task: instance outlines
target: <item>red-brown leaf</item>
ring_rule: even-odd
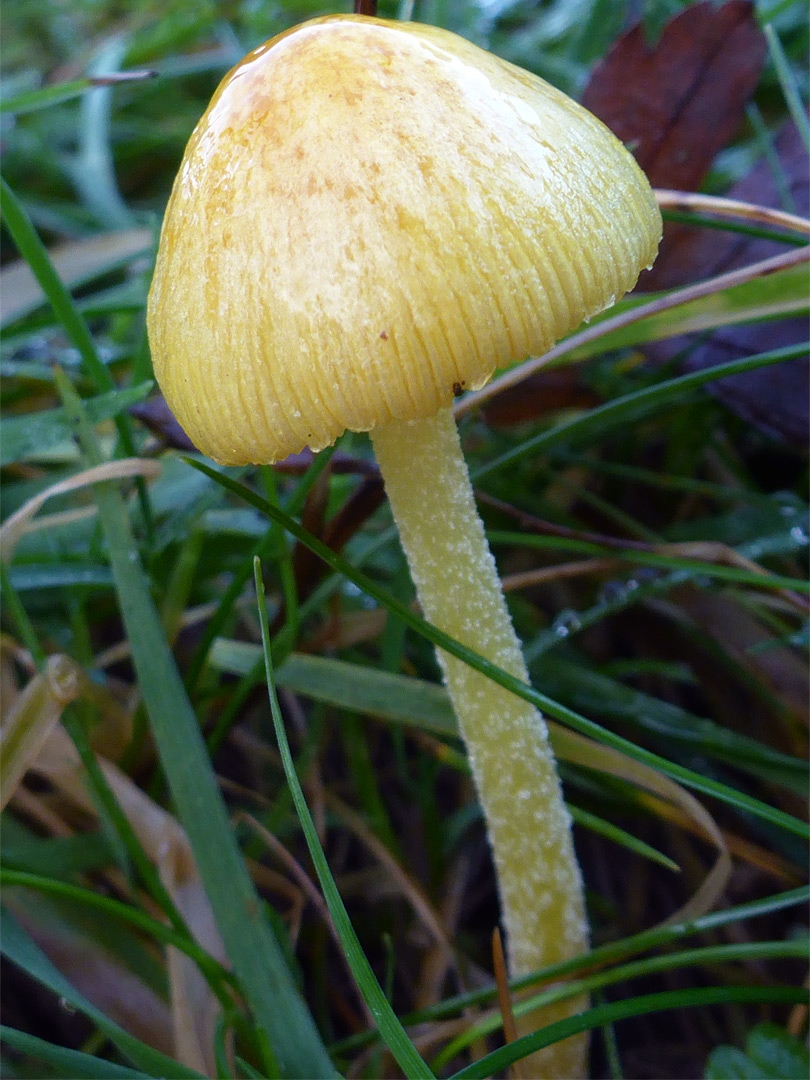
[[[570,409],[588,409],[600,403],[596,395],[584,385],[579,368],[573,364],[539,371],[512,388],[508,388],[488,402],[483,411],[484,418],[489,426],[506,428]]]
[[[695,191],[718,152],[733,138],[743,118],[745,105],[757,84],[767,46],[754,18],[749,0],[731,0],[719,8],[706,1],[693,5],[668,22],[658,43],[650,48],[639,25],[621,37],[605,59],[595,69],[583,97],[583,104],[602,119],[632,150],[654,186]]]
[[[707,388],[738,416],[774,437],[801,450],[807,449],[810,424],[808,413],[808,387],[810,383],[810,364],[807,358],[758,369],[714,382]],[[686,228],[672,256],[672,271],[692,280],[708,277],[767,258],[785,249],[773,241],[727,232]],[[722,328],[695,347],[683,365],[686,370],[706,369],[725,361],[807,340],[807,319],[795,318]],[[795,124],[788,122],[776,138],[776,150],[797,211],[806,216],[810,210],[810,183],[806,150]],[[763,159],[729,193],[731,197],[775,207],[779,205],[779,196],[769,164]],[[689,338],[679,337],[647,347],[647,354],[653,362],[665,362],[688,346]]]

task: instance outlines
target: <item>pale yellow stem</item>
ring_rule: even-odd
[[[497,873],[512,976],[581,954],[589,946],[581,879],[572,843],[570,818],[564,804],[545,723],[536,709],[462,662],[439,650],[438,655],[466,747],[487,825]],[[423,612],[428,620],[526,683],[529,677],[477,510],[451,408],[423,421],[393,423],[372,432],[373,444]],[[580,1035],[532,1057],[533,1075],[557,1079],[585,1076],[588,1038]],[[584,1007],[581,999],[534,1013],[529,1031]]]

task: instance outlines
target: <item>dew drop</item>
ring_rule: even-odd
[[[611,605],[620,603],[626,596],[626,590],[624,582],[616,580],[605,583],[601,589],[598,596],[598,602],[603,605]]]
[[[794,517],[798,514],[799,510],[798,500],[794,494],[788,491],[775,492],[772,497],[773,501],[778,505],[780,515],[785,518],[790,518]]]
[[[68,1014],[72,1015],[76,1013],[76,1008],[63,996],[59,998],[59,1008]]]
[[[790,530],[790,536],[793,541],[802,546],[806,546],[810,541],[810,537],[808,537],[808,533],[800,526],[793,526]]]
[[[581,628],[581,621],[577,613],[569,609],[562,611],[557,615],[552,624],[552,631],[555,636],[561,639],[567,638],[571,633],[575,632]]]
[[[81,355],[77,349],[70,347],[57,350],[57,360],[60,366],[69,367],[73,367],[78,366],[81,362]]]

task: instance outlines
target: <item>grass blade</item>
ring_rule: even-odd
[[[285,773],[327,904],[357,984],[393,1056],[408,1078],[432,1078],[432,1073],[411,1042],[386,997],[363,951],[336,886],[324,854],[295,769],[275,691],[270,645],[270,638],[260,561],[256,557],[254,567],[268,693],[273,721]]]
[[[292,652],[274,671],[275,684],[295,693],[336,707],[430,732],[446,739],[459,739],[456,720],[445,689],[439,685],[411,676],[365,667],[348,661]],[[587,811],[569,804],[569,810],[575,822],[673,871],[679,871],[677,863],[623,829]],[[222,671],[245,676],[254,671],[260,648],[252,643],[220,639],[214,643],[211,655],[212,665]],[[565,759],[564,749],[555,745],[554,729],[550,729],[550,736],[557,758]],[[460,754],[461,768],[465,767],[464,757]]]
[[[789,61],[778,36],[772,24],[768,23],[764,28],[771,59],[773,64],[790,113],[804,143],[806,150],[810,153],[810,124],[805,106],[802,101],[801,94]]]
[[[570,815],[575,823],[592,831],[633,852],[674,872],[679,872],[680,868],[677,863],[664,854],[620,827],[584,809],[566,802]]]
[[[676,399],[682,394],[721,378],[801,357],[807,354],[807,344],[788,346],[736,360],[660,382],[599,406],[582,415],[540,433],[480,467],[472,475],[476,481],[528,456],[546,450],[551,446],[563,441],[572,441],[584,435],[592,441],[608,427],[612,427],[659,405]]]
[[[511,991],[519,991],[537,985],[547,984],[562,978],[628,958],[653,949],[657,950],[700,933],[709,932],[724,926],[806,904],[810,896],[810,888],[804,886],[786,892],[722,910],[711,912],[691,920],[660,926],[596,948],[571,960],[510,980],[509,984]],[[497,988],[491,985],[448,998],[434,1006],[408,1014],[403,1021],[409,1024],[418,1024],[459,1014],[467,1009],[492,1003],[497,997]],[[357,1049],[374,1040],[375,1032],[367,1031],[341,1041],[333,1047],[333,1052],[342,1053]]]
[[[56,315],[81,357],[87,371],[100,391],[114,390],[114,384],[111,374],[100,360],[87,324],[77,310],[69,292],[54,268],[46,249],[28,218],[19,201],[4,179],[0,179],[0,213],[21,255],[28,263],[47,297]]]
[[[233,834],[195,713],[191,707],[150,594],[150,584],[141,565],[123,498],[114,487],[99,483],[94,492],[106,537],[122,615],[132,647],[133,659],[159,754],[181,821],[188,836],[225,948],[256,1020],[267,1035],[284,1076],[327,1077],[336,1075],[308,1010],[293,983],[286,961],[269,925]],[[61,379],[64,402],[78,428],[85,455],[95,463],[101,458],[80,400],[66,379]]]
[[[731,222],[709,218],[701,213],[662,208],[662,217],[665,222],[672,222],[716,230],[733,232],[739,234],[777,242],[781,242],[800,247],[808,242],[804,236],[789,233],[763,227],[747,225],[737,222]]]
[[[63,409],[41,411],[33,414],[13,415],[0,420],[0,465],[6,465],[46,451],[71,437],[72,433]],[[147,396],[153,384],[150,380],[136,386],[107,392],[89,400],[86,405],[90,421],[95,424],[117,416]]]
[[[592,974],[577,980],[569,981],[553,986],[522,1000],[514,1006],[515,1016],[527,1015],[546,1005],[583,994],[595,995],[604,988],[659,972],[676,970],[683,967],[726,963],[746,959],[802,959],[807,953],[806,941],[748,942],[698,948],[646,958]],[[446,1045],[433,1062],[437,1070],[445,1065],[474,1042],[502,1029],[504,1019],[496,1012],[476,1022]]]
[[[58,1070],[62,1076],[81,1077],[85,1080],[138,1080],[155,1074],[136,1071],[124,1066],[77,1051],[58,1046],[24,1032],[4,1026],[0,1026],[0,1040],[15,1051],[32,1057]]]
[[[217,960],[200,947],[188,933],[180,933],[131,905],[71,883],[32,873],[10,869],[0,869],[0,886],[30,888],[47,894],[60,896],[74,902],[87,905],[106,915],[122,920],[151,935],[155,940],[167,945],[171,945],[188,955],[213,984],[230,978],[230,974],[222,968]]]
[[[115,384],[111,374],[100,358],[86,321],[78,310],[69,291],[58,274],[45,247],[15,194],[4,179],[0,176],[0,214],[20,254],[36,277],[55,314],[78,351],[85,369],[99,392],[115,390]],[[135,446],[128,415],[117,415],[114,421],[127,456],[135,456]],[[145,520],[151,522],[151,512],[143,481],[138,481],[138,492]]]
[[[446,692],[441,686],[411,676],[381,671],[342,660],[300,653],[292,653],[274,670],[275,684],[315,700],[360,713],[383,717],[394,722],[408,724],[447,738],[458,738],[457,724]],[[259,646],[251,643],[218,638],[211,651],[211,665],[231,674],[246,675],[252,671],[260,653]]]
[[[0,101],[0,114],[21,115],[51,107],[79,96],[95,88],[148,79],[156,74],[150,70],[119,72],[103,76],[86,77],[19,93]]]
[[[810,839],[810,829],[806,823],[778,809],[644,749],[551,699],[539,691],[515,678],[471,649],[466,647],[411,611],[410,607],[391,596],[370,578],[307,531],[300,524],[246,486],[200,461],[188,458],[189,463],[273,519],[282,522],[287,530],[335,571],[344,576],[416,632],[437,646],[473,667],[516,695],[533,704],[542,712],[603,744],[614,748],[692,789],[711,795],[741,811],[747,811],[806,840]]]
[[[200,1075],[142,1042],[107,1017],[82,995],[54,966],[15,919],[4,909],[0,909],[0,918],[2,951],[5,956],[29,975],[49,988],[68,1004],[90,1018],[97,1026],[133,1063],[153,1076],[187,1080]]]
[[[449,1080],[484,1080],[534,1052],[572,1035],[623,1019],[674,1009],[682,1009],[687,1004],[693,1008],[719,1004],[769,1003],[774,1004],[803,1004],[806,999],[806,992],[802,987],[772,986],[768,987],[712,987],[691,990],[687,999],[682,991],[668,991],[640,996],[594,1008],[565,1020],[557,1022],[531,1035],[523,1037],[489,1054],[453,1075]]]

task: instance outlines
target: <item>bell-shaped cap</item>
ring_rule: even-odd
[[[306,23],[257,48],[225,78],[189,142],[166,214],[147,314],[156,376],[175,415],[197,447],[223,463],[273,462],[307,445],[318,450],[347,430],[370,430],[391,420],[422,418],[451,403],[455,391],[483,386],[495,369],[537,353],[626,292],[655,257],[662,224],[649,184],[629,153],[599,120],[545,82],[436,27],[340,15]]]

